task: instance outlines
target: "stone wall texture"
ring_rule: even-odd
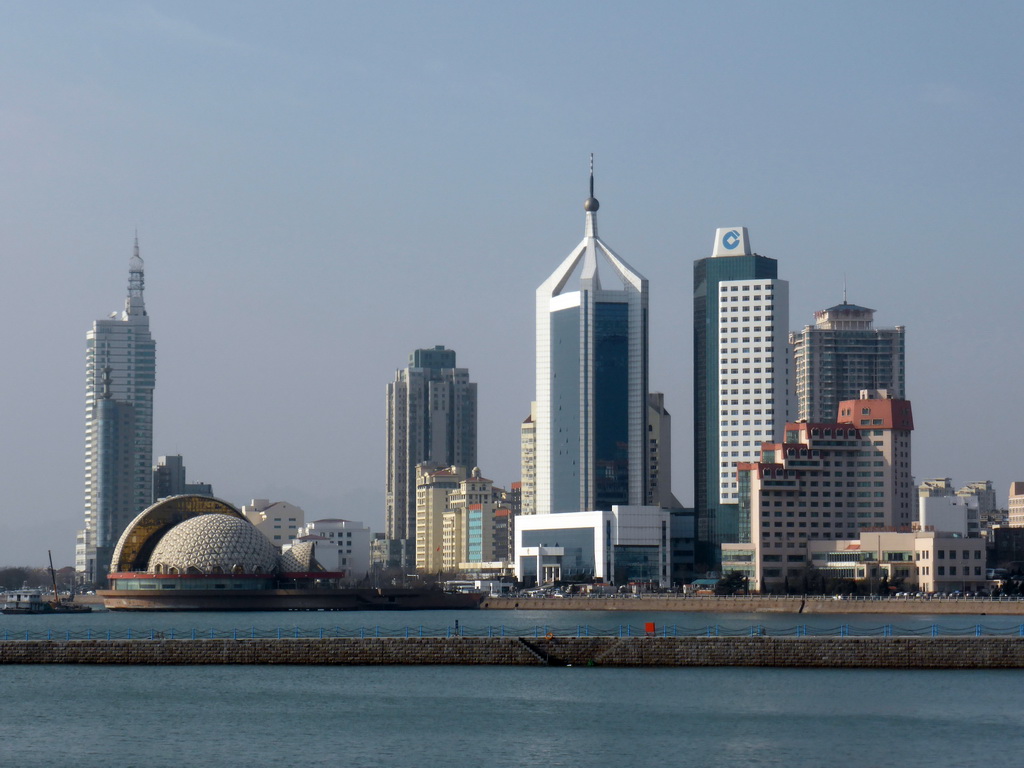
[[[935,669],[979,669],[1024,668],[1024,639],[1007,637],[756,637],[680,638],[658,637],[609,638],[455,638],[135,640],[0,641],[0,664],[130,664],[153,665],[240,664],[333,665],[485,665],[659,667],[730,666],[850,668]]]

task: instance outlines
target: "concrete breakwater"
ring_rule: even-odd
[[[531,666],[675,667],[742,666],[767,667],[925,669],[1024,669],[1024,639],[1001,637],[752,637],[662,637],[442,638],[138,640],[0,641],[0,664],[116,664],[147,665],[263,664],[288,665],[508,665]]]
[[[969,615],[1024,615],[1024,600],[970,599],[837,599],[826,597],[770,596],[730,597],[661,595],[653,594],[640,597],[494,598],[487,598],[479,607],[489,610],[556,610],[589,611],[756,613],[832,614]]]

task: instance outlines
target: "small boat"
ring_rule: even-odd
[[[42,589],[24,587],[18,590],[8,592],[2,611],[3,614],[30,614],[53,613],[53,608],[49,601],[43,600],[43,593]]]
[[[49,569],[53,585],[53,600],[44,599],[45,592],[40,588],[30,588],[26,586],[18,590],[8,592],[7,598],[0,613],[22,615],[29,614],[78,613],[92,612],[92,606],[75,603],[71,600],[62,600],[58,594],[52,560],[52,554],[48,552],[50,563]]]

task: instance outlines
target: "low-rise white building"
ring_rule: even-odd
[[[929,529],[945,532],[963,537],[980,537],[980,524],[977,498],[956,496],[920,496],[919,501],[919,514],[920,526],[924,531]]]
[[[249,505],[244,505],[241,510],[247,519],[272,543],[280,549],[298,536],[298,531],[304,524],[304,511],[300,508],[287,502],[281,501],[272,503],[267,499],[252,499]]]
[[[611,511],[591,511],[530,515],[521,515],[516,518],[515,543],[515,572],[520,582],[552,583],[556,581],[594,579],[617,585],[633,582],[657,583],[661,588],[670,586],[670,524],[668,511],[653,506],[613,506]]]
[[[329,572],[344,572],[348,578],[356,580],[361,579],[370,571],[370,552],[371,530],[361,523],[342,519],[323,519],[313,521],[299,529],[296,542],[311,541],[315,543],[314,557]]]

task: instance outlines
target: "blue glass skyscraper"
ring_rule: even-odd
[[[648,281],[598,238],[596,214],[600,204],[593,196],[593,176],[591,172],[591,194],[584,204],[586,219],[584,239],[536,291],[536,347],[536,513],[610,510],[613,505],[645,505],[649,476],[647,441],[648,349]]]

